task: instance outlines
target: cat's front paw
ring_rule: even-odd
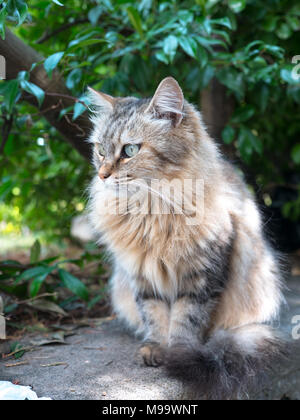
[[[148,343],[143,345],[140,349],[140,353],[143,359],[144,363],[148,366],[152,366],[157,367],[163,364],[164,362],[165,350],[157,343]]]

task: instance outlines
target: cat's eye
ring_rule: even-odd
[[[122,151],[122,157],[127,158],[125,157],[130,158],[134,156],[138,153],[140,149],[140,145],[138,144],[128,144],[126,145],[125,145]]]
[[[101,156],[105,156],[105,152],[104,148],[102,144],[98,144],[97,147],[98,152]]]

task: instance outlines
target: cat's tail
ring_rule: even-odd
[[[234,399],[239,398],[254,387],[261,386],[268,376],[269,372],[279,360],[288,356],[288,345],[270,326],[255,324],[228,330],[219,330],[214,333],[205,344],[196,346],[178,345],[168,348],[165,365],[169,376],[180,378],[191,389],[193,398],[208,399]]]

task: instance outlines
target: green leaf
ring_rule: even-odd
[[[179,12],[177,14],[179,20],[181,24],[186,25],[189,23],[192,23],[194,18],[194,14],[188,10],[179,10]]]
[[[270,90],[268,86],[265,84],[263,84],[259,90],[258,88],[257,95],[257,101],[259,105],[261,113],[262,111],[263,113],[266,109],[268,104],[270,94]]]
[[[85,47],[106,42],[104,41],[106,40],[93,38],[94,39],[76,40],[71,41],[68,47],[67,51],[70,52],[75,50],[79,48],[81,48],[81,49]]]
[[[286,65],[281,69],[280,73],[281,79],[289,84],[293,85],[294,84],[298,84],[300,79],[298,76],[297,78],[297,74],[294,75],[295,70],[295,66],[291,65]],[[298,74],[299,76],[299,71]]]
[[[249,61],[249,67],[252,69],[256,69],[268,66],[266,61],[263,57],[259,56],[257,56],[251,61]]]
[[[132,25],[138,33],[142,39],[143,36],[143,33],[142,22],[141,18],[138,12],[133,6],[129,6],[126,10],[129,18]]]
[[[197,46],[196,56],[197,60],[203,68],[207,65],[208,61],[208,56],[207,52],[202,46],[198,45]]]
[[[215,74],[215,69],[213,66],[207,65],[200,74],[199,83],[200,88],[203,89],[208,86],[209,83],[214,76]]]
[[[65,287],[84,300],[88,300],[89,296],[86,286],[82,283],[79,279],[68,272],[62,269],[59,269],[59,275]]]
[[[260,49],[264,47],[265,45],[265,43],[263,41],[259,40],[254,40],[256,41],[252,41],[245,47],[245,51],[247,54],[251,54],[250,53],[253,47],[259,48]]]
[[[4,260],[0,261],[0,265],[2,269],[3,265],[4,267],[7,266],[11,265],[11,264],[15,265],[19,265],[20,267],[21,268],[22,268],[22,264],[18,261],[16,260],[12,260],[8,259],[10,260]],[[0,195],[1,197],[1,193]]]
[[[9,133],[8,139],[5,145],[4,150],[4,154],[7,156],[11,156],[15,153],[17,148],[16,147],[16,141],[15,136],[11,133],[10,135]]]
[[[211,19],[211,23],[223,26],[229,29],[233,29],[232,24],[229,18],[227,17],[223,17],[225,18]]]
[[[101,16],[103,9],[104,8],[100,5],[97,6],[89,10],[88,17],[92,25],[94,26],[96,25],[98,21],[100,16]]]
[[[5,39],[5,21],[8,13],[7,12],[6,8],[5,7],[1,9],[0,14],[0,35],[3,40]]]
[[[178,45],[178,38],[173,35],[169,35],[168,37],[164,39],[163,44],[163,50],[164,54],[168,57],[170,62],[172,62],[176,54],[177,49]]]
[[[262,155],[263,151],[263,145],[259,138],[249,130],[249,134],[248,132],[249,138],[254,149],[259,155]]]
[[[262,24],[263,29],[268,32],[272,32],[276,29],[278,20],[279,20],[279,17],[275,15],[267,15]]]
[[[283,23],[280,24],[276,31],[277,36],[281,39],[285,40],[289,38],[292,34],[292,30],[288,24],[283,22]]]
[[[0,183],[0,198],[3,200],[11,191],[15,185],[15,182],[10,179],[4,182]],[[1,262],[2,265],[5,262]]]
[[[39,241],[37,238],[34,243],[30,250],[30,261],[31,263],[35,263],[39,260],[41,252],[41,246]]]
[[[196,41],[193,38],[185,36],[181,36],[178,40],[181,47],[187,55],[192,56],[190,57],[196,58],[197,56],[197,50],[198,46]]]
[[[48,274],[46,273],[44,274],[43,274],[34,278],[30,284],[29,289],[30,298],[31,297],[35,297],[38,293],[42,285]]]
[[[87,112],[87,108],[84,105],[79,102],[77,102],[74,106],[73,118],[72,118],[74,122],[80,115],[82,115],[86,110]]]
[[[243,74],[239,72],[235,69],[230,67],[231,68],[224,68],[218,71],[217,73],[217,77],[220,82],[226,86],[235,93],[237,97],[239,100],[243,98],[244,94],[244,90],[245,88],[244,83]]]
[[[74,106],[73,117],[73,121],[75,120],[86,111],[87,111],[87,107],[82,104],[81,102],[77,102]],[[90,103],[89,99],[85,96],[83,96],[78,99],[88,106]]]
[[[285,52],[285,50],[281,47],[280,46],[265,44],[263,47],[264,50],[272,55],[273,55],[278,58],[284,58]]]
[[[298,31],[300,28],[300,22],[298,17],[294,16],[287,15],[286,18],[286,20],[288,24],[293,31]]]
[[[66,86],[71,90],[78,85],[81,80],[82,76],[82,70],[79,68],[74,68],[69,74],[66,80]]]
[[[22,79],[21,84],[22,89],[36,97],[36,98],[38,102],[39,106],[41,106],[44,100],[45,94],[43,90],[39,87],[33,83],[26,81],[28,80],[23,80]]]
[[[104,290],[103,292],[97,295],[90,300],[87,306],[89,310],[92,309],[95,304],[104,299],[106,293],[105,292]]]
[[[26,270],[15,279],[15,284],[17,284],[22,281],[27,281],[35,278],[39,278],[45,276],[45,277],[55,269],[57,268],[54,266],[49,267],[45,266],[37,266]]]
[[[291,152],[291,156],[294,162],[298,165],[300,165],[300,143],[297,144],[293,147]]]
[[[4,9],[6,9],[8,15],[11,16],[17,20],[17,23],[19,27],[24,21],[26,17],[28,12],[28,8],[26,3],[22,0],[8,0],[4,6]]]
[[[223,30],[215,29],[214,28],[213,33],[224,38],[224,41],[228,44],[232,43],[231,42],[230,35],[228,34],[229,33]]]
[[[18,304],[16,303],[12,303],[12,304],[5,306],[4,311],[5,314],[7,314],[15,310],[18,306]]]
[[[222,132],[222,137],[225,144],[231,144],[235,137],[235,131],[233,127],[229,125],[227,125]]]
[[[277,75],[278,64],[275,62],[273,65],[269,65],[265,67],[257,69],[251,74],[249,76],[255,83],[261,81],[265,82],[267,84],[271,84],[275,74]]]
[[[208,9],[212,8],[214,6],[222,0],[206,0],[205,3],[205,7]]]
[[[166,64],[169,64],[169,62],[168,58],[164,52],[162,51],[158,51],[155,54],[155,58],[156,56],[157,60],[162,62]]]
[[[290,14],[297,16],[300,16],[300,4],[298,3],[299,4],[295,4],[290,10]]]
[[[228,4],[231,10],[235,13],[240,13],[246,6],[246,0],[228,0]]]
[[[52,262],[53,262],[59,258],[58,254],[57,256],[50,257],[39,261],[39,262],[44,264],[48,264]]]
[[[4,103],[8,113],[11,114],[14,105],[15,105],[19,92],[19,84],[18,80],[9,80],[11,81],[6,81],[0,85],[0,95],[4,95]]]
[[[220,39],[206,38],[202,36],[198,35],[196,35],[195,38],[199,44],[206,48],[213,54],[214,52],[215,51],[211,48],[214,46],[220,46],[224,47],[224,49],[228,50],[228,46],[227,45],[224,41]]]
[[[44,63],[44,67],[49,77],[53,76],[52,75],[53,70],[55,69],[62,58],[64,54],[64,52],[58,52],[53,54],[46,59]]]
[[[65,5],[60,2],[61,1],[56,0],[52,0],[52,2],[60,6],[64,6]]]
[[[14,358],[16,359],[20,358],[24,355],[25,351],[23,348],[22,344],[18,342],[13,342],[15,343],[11,343],[10,348],[10,352],[14,352],[18,350],[19,350],[18,352],[14,353]]]
[[[293,86],[289,86],[287,90],[288,95],[298,104],[300,104],[300,86],[295,85]]]
[[[241,126],[240,129],[238,137],[238,147],[242,157],[246,162],[249,162],[249,160],[254,151],[261,155],[263,151],[263,146],[261,142],[256,135],[253,134],[251,130],[244,126]]]
[[[20,0],[14,0],[14,3],[16,12],[18,19],[18,25],[20,25],[23,23],[27,16],[28,12],[28,7],[26,3],[24,1]]]
[[[28,71],[20,71],[18,74],[17,80],[18,79],[20,81],[25,80],[29,81],[29,79],[30,75]]]
[[[235,123],[239,123],[244,122],[250,119],[255,113],[255,109],[254,107],[250,105],[246,105],[237,109],[234,113],[231,119],[232,122]]]

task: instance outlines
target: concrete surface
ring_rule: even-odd
[[[99,400],[122,399],[136,400],[141,399],[151,400],[162,399],[180,399],[185,395],[180,383],[174,380],[166,379],[161,369],[144,366],[137,355],[138,341],[129,335],[115,319],[96,325],[75,330],[75,334],[66,338],[67,345],[61,344],[42,346],[32,351],[25,353],[22,358],[15,360],[0,360],[0,380],[17,381],[21,385],[31,385],[39,397],[50,397],[54,399],[95,399]],[[300,340],[294,340],[296,346],[291,360],[287,366],[278,366],[270,388],[265,389],[257,395],[252,395],[251,399],[300,399]],[[300,318],[298,324],[292,324],[292,318],[296,315],[300,315],[300,277],[294,277],[289,284],[289,289],[286,293],[288,304],[283,310],[280,326],[291,338],[292,330],[300,335]],[[19,366],[5,367],[9,363],[13,364],[20,362],[28,362]],[[30,342],[33,337],[29,335],[24,339]]]
[[[39,397],[50,397],[54,399],[154,399],[178,398],[181,394],[181,385],[175,381],[166,380],[159,369],[146,367],[142,363],[137,354],[139,343],[124,331],[121,326],[115,319],[94,328],[84,328],[77,330],[75,335],[66,338],[67,345],[62,344],[43,346],[34,351],[25,353],[21,359],[0,362],[0,380],[19,381],[19,385],[31,385]],[[20,361],[28,361],[29,364],[12,367],[4,367],[9,363],[16,363]],[[54,363],[67,363],[63,365],[44,367],[41,366]]]

